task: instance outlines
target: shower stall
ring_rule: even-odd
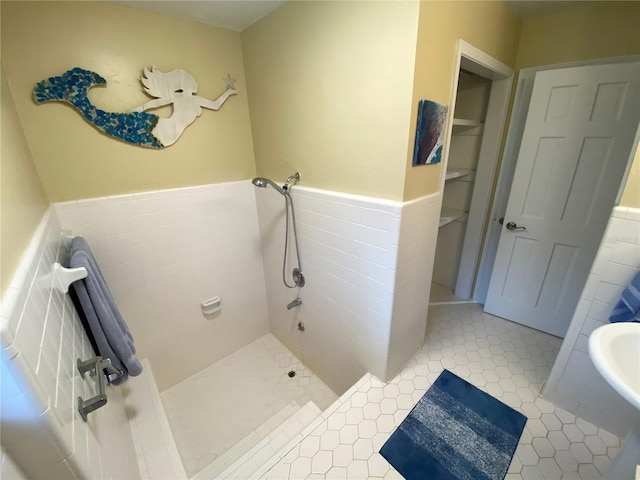
[[[65,471],[63,478],[92,475],[134,479],[140,463],[143,476],[168,465],[161,460],[173,458],[188,477],[211,478],[231,467],[233,457],[248,455],[261,444],[275,445],[279,423],[294,420],[300,425],[311,420],[368,372],[386,380],[411,356],[420,332],[407,339],[393,333],[392,318],[397,261],[414,269],[400,232],[401,207],[394,203],[294,185],[300,178],[294,174],[281,186],[265,178],[53,204],[43,219],[16,281],[14,304],[3,330],[3,379],[15,378],[34,420],[34,429],[46,428],[37,449],[60,453],[59,457],[46,457],[53,463],[21,461],[31,469],[26,476],[40,479],[54,467]],[[86,425],[77,413],[77,397],[90,398],[95,388],[92,377],[81,378],[74,364],[93,355],[68,296],[57,290],[53,262],[64,263],[64,246],[60,234],[83,236],[88,239],[113,295],[135,339],[138,357],[145,360],[145,371],[121,387],[107,386],[108,405],[90,414]],[[14,445],[18,456],[24,437],[21,430],[3,428],[3,447]],[[219,297],[221,309],[212,313],[201,305],[211,298]],[[159,441],[170,436],[180,454],[171,455]],[[420,310],[409,297],[402,301],[404,312]],[[406,294],[421,286],[410,281]],[[34,386],[19,379],[36,379]]]
[[[13,346],[24,370],[4,369],[18,360],[3,359],[3,379],[26,377],[31,369],[44,387],[33,413],[34,421],[43,422],[42,411],[48,411],[52,425],[64,424],[62,436],[77,457],[98,458],[85,447],[100,449],[99,442],[122,446],[104,450],[100,466],[71,461],[63,452],[61,461],[75,474],[100,469],[101,475],[133,479],[139,463],[144,477],[158,467],[158,449],[175,442],[187,477],[213,478],[261,442],[276,442],[268,436],[287,420],[308,421],[330,405],[338,395],[271,333],[257,207],[256,190],[272,195],[278,222],[271,225],[274,245],[278,245],[284,283],[294,295],[278,307],[283,315],[293,315],[301,308],[300,291],[304,284],[291,191],[300,174],[288,178],[282,187],[266,179],[180,189],[96,199],[86,203],[68,202],[51,207],[34,241],[33,256],[19,271],[29,272],[18,287],[25,304],[16,307],[3,339],[3,347]],[[76,397],[91,398],[95,383],[89,375],[82,379],[74,367],[77,359],[86,360],[94,355],[69,297],[55,289],[58,281],[52,263],[65,263],[66,251],[60,233],[85,236],[90,243],[114,297],[133,334],[138,352],[146,367],[141,377],[130,378],[123,387],[107,386],[107,406],[89,414],[85,425],[78,415]],[[128,444],[117,433],[128,420],[133,436],[133,460],[121,459],[119,468],[112,468],[107,457],[123,457],[115,452]],[[199,305],[213,295],[220,297],[222,310],[210,314]],[[3,445],[10,440],[11,427],[3,430]],[[84,450],[75,445],[85,430]],[[36,479],[42,474],[33,470],[27,475]],[[70,380],[67,388],[63,386],[61,376]],[[16,445],[23,440],[16,430]],[[57,408],[47,410],[46,405],[53,403]],[[69,345],[59,343],[68,336]],[[253,185],[275,187],[255,189]]]

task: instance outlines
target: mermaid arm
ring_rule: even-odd
[[[227,99],[230,96],[239,93],[234,89],[229,88],[219,97],[214,101],[208,99],[203,97],[198,97],[200,100],[200,106],[206,108],[211,109],[217,111]]]
[[[149,109],[153,108],[157,108],[173,103],[172,99],[166,98],[157,98],[146,102],[141,105],[130,110],[130,112],[142,112]]]

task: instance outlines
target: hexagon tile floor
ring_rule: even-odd
[[[538,331],[483,313],[480,305],[458,305],[431,307],[426,342],[423,348],[393,380],[386,384],[367,374],[327,410],[317,422],[317,426],[296,446],[280,454],[280,460],[260,478],[267,479],[397,479],[402,478],[377,452],[445,367],[526,415],[528,420],[505,480],[600,479],[621,446],[619,438],[551,404],[539,396],[542,386],[548,377],[562,340]]]

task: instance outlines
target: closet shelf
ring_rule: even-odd
[[[447,170],[445,177],[445,181],[446,181],[466,176],[471,174],[474,171],[472,169],[452,168]]]
[[[456,126],[474,127],[478,126],[483,125],[483,123],[478,121],[466,119],[457,118],[453,118],[453,125]]]
[[[456,220],[461,219],[467,215],[466,210],[448,207],[443,206],[441,211],[439,223],[439,227],[446,225]]]

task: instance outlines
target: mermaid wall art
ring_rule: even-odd
[[[110,136],[128,143],[150,148],[163,148],[171,145],[178,140],[186,128],[202,114],[202,108],[218,110],[229,97],[238,93],[234,87],[235,80],[228,75],[224,80],[227,88],[215,101],[196,95],[198,86],[193,76],[183,70],[174,70],[167,73],[159,71],[155,66],[150,69],[144,68],[141,79],[145,92],[154,98],[125,113],[105,112],[92,104],[87,95],[89,89],[97,85],[106,85],[106,80],[97,73],[76,67],[60,75],[43,80],[35,85],[33,92],[35,102],[39,104],[51,101],[61,101],[71,105],[96,128]],[[172,104],[173,111],[170,117],[164,118],[145,111]]]

